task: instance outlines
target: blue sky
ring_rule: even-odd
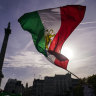
[[[46,59],[42,54],[38,53],[34,46],[31,35],[27,32],[23,30],[18,22],[18,18],[24,14],[24,13],[31,12],[37,10],[62,6],[74,4],[86,5],[86,11],[85,16],[83,20],[79,26],[78,26],[67,40],[62,48],[66,47],[66,46],[72,50],[74,56],[70,60],[68,66],[68,70],[69,70],[74,73],[79,77],[85,77],[91,75],[96,74],[96,50],[95,52],[96,46],[96,9],[96,0],[23,0],[23,3],[22,0],[0,0],[0,44],[0,48],[1,48],[4,36],[4,28],[6,28],[9,21],[11,22],[11,25],[12,33],[9,38],[8,44],[6,52],[5,61],[4,59],[3,73],[5,77],[2,82],[2,88],[3,88],[8,78],[17,78],[18,80],[22,80],[24,84],[27,82],[31,85],[34,78],[40,78],[44,78],[44,76],[53,76],[56,74],[66,74],[66,71],[52,64],[48,61]]]

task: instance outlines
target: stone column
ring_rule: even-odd
[[[5,28],[5,34],[2,46],[0,56],[0,84],[1,86],[1,81],[4,76],[2,73],[2,69],[5,56],[7,46],[9,35],[11,34],[10,23],[9,21],[8,26],[9,27]]]

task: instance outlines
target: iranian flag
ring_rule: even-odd
[[[68,61],[69,61],[67,57],[66,57],[60,53],[62,46],[66,40],[69,36],[74,30],[82,20],[83,19],[86,7],[85,6],[77,5],[70,5],[66,6],[58,8],[54,8],[42,10],[37,11],[24,14],[23,16],[18,19],[20,20],[18,20],[24,30],[26,30],[31,33],[33,40],[34,44],[36,48],[40,53],[44,54],[46,58],[52,62],[54,64],[62,68],[67,69]],[[34,59],[36,59],[35,57]]]

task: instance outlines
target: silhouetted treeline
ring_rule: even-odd
[[[74,96],[84,96],[83,91],[84,88],[83,88],[81,84],[73,88],[73,92]]]
[[[87,79],[86,77],[85,80],[89,85],[91,87],[93,87],[95,95],[96,95],[96,74],[91,76],[90,75]]]
[[[96,96],[96,75],[93,75],[82,79],[82,83],[81,81],[80,84],[74,88],[73,87],[74,96],[83,96],[83,92],[84,88],[82,85],[86,84],[91,88],[95,91],[94,92],[95,96]]]

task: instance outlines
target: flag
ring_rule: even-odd
[[[2,92],[1,91],[0,96],[22,96],[20,94],[16,94],[10,93]]]
[[[76,27],[77,27],[82,20],[84,16],[86,7],[85,6],[77,5],[68,5],[58,8],[53,8],[41,10],[28,13],[25,14],[18,19],[19,22],[24,30],[26,30],[31,33],[33,40],[35,46],[38,51],[46,56],[46,58],[56,65],[62,68],[67,69],[68,62],[69,62],[68,58],[61,54],[60,52],[63,44]]]

